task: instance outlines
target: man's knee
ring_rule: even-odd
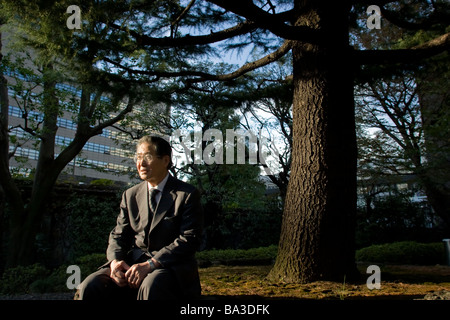
[[[152,272],[146,276],[141,285],[139,289],[138,295],[138,299],[143,300],[174,300],[179,298],[179,289],[176,277],[170,270],[166,269],[157,269]]]
[[[84,300],[103,299],[105,298],[109,290],[111,283],[111,279],[109,275],[109,268],[105,268],[91,274],[87,277],[84,280],[80,285],[78,291],[80,300]]]

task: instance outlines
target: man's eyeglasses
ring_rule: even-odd
[[[135,154],[134,157],[134,161],[136,162],[140,161],[145,160],[146,163],[150,162],[155,158],[162,158],[157,156],[155,157],[149,153],[144,153],[146,154]]]

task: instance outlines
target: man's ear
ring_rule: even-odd
[[[162,158],[166,167],[167,169],[170,162],[170,160],[171,160],[169,155],[164,155],[163,158]]]

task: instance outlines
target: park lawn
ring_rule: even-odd
[[[427,294],[445,291],[450,291],[450,266],[380,265],[381,275],[381,289],[367,289],[366,280],[371,274],[366,274],[368,264],[358,264],[363,279],[358,282],[339,282],[321,281],[305,284],[294,284],[276,283],[268,281],[266,277],[272,266],[225,266],[221,265],[204,268],[200,268],[200,274],[203,296],[217,299],[233,297],[244,299],[356,299],[423,299]]]

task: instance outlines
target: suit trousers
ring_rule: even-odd
[[[79,296],[80,300],[149,300],[175,300],[180,299],[179,293],[180,289],[175,276],[170,269],[157,269],[147,275],[138,289],[133,289],[127,286],[123,287],[119,287],[110,277],[110,267],[105,267],[91,274],[80,284],[79,291]]]

